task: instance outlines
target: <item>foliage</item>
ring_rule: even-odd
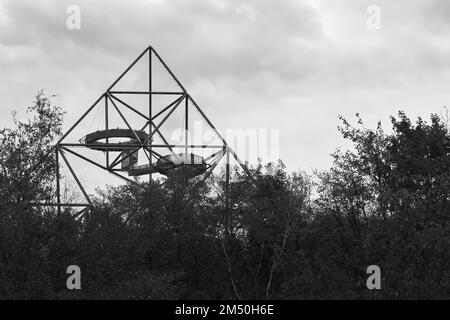
[[[357,128],[342,118],[341,134],[354,144],[353,150],[334,152],[334,164],[329,170],[311,175],[301,172],[288,173],[282,162],[263,164],[250,168],[252,179],[238,167],[233,168],[229,190],[226,186],[223,172],[204,182],[173,181],[144,183],[139,187],[124,185],[97,192],[94,208],[81,218],[75,218],[69,209],[59,214],[54,210],[34,207],[33,202],[50,198],[55,177],[55,159],[50,147],[61,134],[62,112],[41,91],[29,111],[31,118],[28,122],[15,121],[15,128],[0,130],[2,149],[0,161],[0,298],[89,299],[267,299],[291,299],[450,298],[450,185],[450,133],[439,117],[432,115],[430,124],[420,119],[414,123],[403,113],[391,118],[392,132],[387,134],[379,123],[375,130],[365,128],[359,115]],[[80,266],[82,273],[82,291],[69,291],[66,287],[66,267],[72,264]],[[366,267],[375,264],[382,269],[382,290],[369,291],[366,287]]]

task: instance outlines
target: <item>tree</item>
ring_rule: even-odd
[[[391,118],[392,132],[384,131],[380,122],[374,130],[365,127],[359,115],[356,128],[343,118],[340,132],[353,143],[353,149],[334,152],[332,167],[313,176],[300,172],[289,173],[281,161],[250,167],[251,177],[239,167],[234,167],[228,185],[223,170],[204,182],[201,177],[190,181],[181,177],[110,187],[92,197],[94,206],[80,218],[75,218],[69,209],[58,213],[55,209],[36,206],[35,202],[50,200],[54,197],[56,165],[53,144],[61,134],[62,112],[40,91],[34,103],[28,110],[29,120],[23,123],[14,117],[15,128],[0,130],[0,141],[4,146],[0,158],[0,298],[95,299],[240,299],[429,298],[448,298],[450,294],[450,186],[449,129],[439,117],[432,115],[430,124],[419,118],[415,124],[403,113]],[[82,290],[73,292],[66,289],[66,268],[74,263],[82,269]],[[366,268],[374,263],[382,269],[382,290],[369,291],[366,287]]]
[[[1,129],[0,134],[0,142],[2,149],[0,156],[0,253],[1,281],[7,283],[1,286],[3,295],[13,294],[29,296],[46,296],[51,295],[52,281],[44,271],[46,267],[45,262],[49,247],[45,242],[48,235],[48,229],[51,222],[48,215],[44,213],[44,209],[32,206],[33,202],[49,199],[52,195],[52,184],[55,178],[55,157],[50,152],[52,144],[61,133],[63,113],[60,108],[53,105],[48,97],[41,91],[37,94],[33,105],[28,108],[27,113],[30,118],[24,122],[18,120],[14,113],[14,129]]]
[[[449,133],[443,121],[437,115],[432,115],[430,125],[419,118],[416,125],[401,111],[398,119],[391,117],[393,129],[392,134],[386,134],[379,123],[376,130],[365,129],[362,120],[358,120],[360,128],[354,128],[344,118],[340,129],[344,137],[350,139],[354,144],[354,151],[341,152],[337,151],[333,156],[335,160],[333,166],[328,172],[320,173],[319,197],[316,210],[323,215],[334,217],[334,222],[341,232],[337,238],[349,237],[348,245],[340,247],[344,261],[351,261],[343,265],[343,269],[353,270],[352,281],[362,284],[361,273],[365,266],[377,263],[385,272],[385,297],[443,297],[448,296],[449,251],[444,248],[449,248],[450,192],[448,181],[450,182]]]

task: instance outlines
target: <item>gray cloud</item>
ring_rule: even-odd
[[[428,2],[415,0],[377,1],[382,13],[381,30],[373,31],[366,29],[367,8],[373,1],[325,0],[312,1],[234,0],[144,1],[68,0],[0,0],[0,126],[8,124],[9,113],[14,109],[23,110],[37,90],[44,88],[50,93],[57,93],[61,96],[57,101],[67,109],[67,125],[74,121],[109,85],[131,61],[149,44],[153,45],[169,64],[186,87],[220,128],[279,128],[281,136],[281,155],[291,169],[318,167],[326,167],[330,162],[329,154],[343,142],[336,130],[338,113],[348,117],[359,111],[372,124],[403,108],[413,116],[438,112],[443,104],[449,105],[450,96],[446,85],[450,81],[448,26],[447,13],[450,7],[444,0]],[[82,30],[66,29],[66,9],[69,4],[79,5],[82,13]]]

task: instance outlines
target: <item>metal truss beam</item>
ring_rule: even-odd
[[[148,46],[113,82],[108,88],[64,134],[58,141],[49,153],[56,150],[57,171],[56,175],[57,179],[57,205],[59,213],[62,206],[74,207],[79,206],[85,207],[80,214],[92,206],[92,202],[83,186],[74,169],[67,158],[65,152],[69,153],[134,185],[140,185],[135,181],[120,174],[121,169],[115,167],[126,160],[142,148],[151,166],[153,158],[158,159],[163,156],[154,150],[156,148],[167,149],[174,154],[174,149],[180,148],[186,153],[190,150],[206,149],[213,151],[211,155],[205,157],[208,167],[201,181],[205,181],[210,176],[222,159],[226,156],[226,183],[228,191],[230,170],[229,163],[231,154],[247,174],[255,181],[249,169],[240,159],[193,98],[189,95],[184,87],[162,58],[152,47]],[[98,144],[77,143],[65,142],[68,136],[98,105],[104,98],[104,130],[110,130],[111,105],[118,114],[127,128],[132,131],[136,139],[125,146],[129,151],[127,155],[123,156],[121,151],[111,150],[114,144],[110,142],[110,138],[106,138],[106,143]],[[188,138],[190,109],[195,108],[222,143],[217,145],[195,144],[189,144]],[[148,57],[148,90],[144,91],[136,90],[114,90],[115,87],[124,77],[147,53]],[[68,203],[62,204],[60,194],[60,181],[59,162],[63,160],[87,201],[87,204]],[[161,128],[181,104],[184,99],[184,121],[183,126],[185,131],[183,144],[170,144],[162,133]],[[153,91],[153,57],[160,63],[177,85],[180,91],[174,90],[163,90]],[[148,136],[144,141],[140,139],[130,122],[120,108],[127,108],[145,120],[145,124],[140,131],[148,130]],[[104,149],[106,157],[105,162],[99,163],[73,150],[77,148],[95,148],[96,146]],[[148,95],[148,111],[142,111],[117,95]],[[174,100],[154,114],[153,96],[175,96]],[[155,134],[159,136],[164,143],[153,144],[153,138]],[[115,152],[120,152],[112,161],[111,154]],[[154,121],[163,117],[156,125]],[[151,181],[153,173],[148,173]]]

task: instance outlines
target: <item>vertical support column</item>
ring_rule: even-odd
[[[149,116],[149,137],[152,137],[152,85],[152,49],[151,47],[148,51],[149,75],[148,97],[149,113],[148,118]],[[150,165],[152,165],[153,154],[152,153],[152,138],[150,138],[149,141],[150,144],[149,149],[149,157]],[[152,180],[152,173],[149,173],[149,182],[153,181]]]
[[[230,152],[228,147],[227,146],[226,155],[226,162],[225,166],[226,170],[225,175],[226,173],[225,182],[225,199],[226,203],[225,222],[225,229],[226,235],[228,235],[229,229],[229,217],[230,197]]]
[[[105,130],[109,130],[109,112],[108,108],[109,108],[107,95],[105,95]],[[109,149],[107,149],[106,152],[106,167],[109,168],[109,161],[110,163],[109,154]],[[106,138],[106,143],[108,146],[109,142],[109,138]]]
[[[187,154],[188,148],[188,130],[189,130],[188,126],[189,120],[188,121],[189,111],[188,113],[189,101],[187,97],[185,99],[185,135],[184,139],[185,145],[185,154]]]
[[[58,215],[62,214],[61,213],[61,205],[60,186],[60,177],[59,158],[59,147],[58,145],[56,149],[55,147],[55,153],[56,171],[56,185],[57,201],[57,205]]]

